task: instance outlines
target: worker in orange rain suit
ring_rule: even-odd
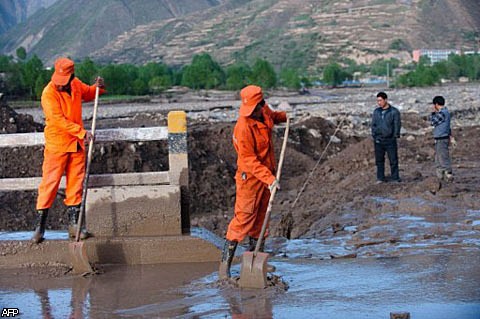
[[[82,118],[82,101],[89,101],[95,98],[96,85],[100,88],[100,94],[105,92],[102,78],[97,78],[95,85],[90,86],[80,81],[74,74],[74,62],[67,58],[60,58],[55,61],[55,69],[50,81],[43,91],[41,99],[41,103],[45,117],[46,126],[44,131],[45,143],[42,179],[38,189],[36,229],[32,238],[32,242],[39,243],[43,240],[48,212],[56,196],[62,175],[66,174],[66,196],[64,201],[69,217],[69,231],[70,237],[74,237],[82,195],[83,182],[85,174],[85,142],[91,142],[92,138],[91,133],[84,129]],[[89,234],[82,228],[82,238],[86,238]]]
[[[259,237],[264,220],[271,192],[275,187],[279,187],[278,182],[275,177],[276,168],[272,138],[272,130],[275,123],[286,122],[287,116],[285,112],[272,111],[264,102],[262,89],[258,86],[250,85],[241,90],[240,95],[242,100],[239,113],[240,115],[233,132],[233,143],[238,156],[237,160],[236,185],[236,198],[234,216],[228,227],[219,270],[219,279],[225,279],[230,277],[230,268],[238,242],[242,241],[247,234],[249,237],[249,251],[254,250]]]

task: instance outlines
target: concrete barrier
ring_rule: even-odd
[[[86,206],[86,213],[87,229],[97,237],[152,236],[178,235],[182,234],[181,222],[180,187],[171,185],[149,185],[147,186],[114,186],[89,189]]]
[[[167,139],[169,147],[169,172],[158,172],[94,175],[90,178],[86,206],[86,227],[95,237],[84,242],[90,262],[102,264],[143,264],[189,262],[208,262],[220,260],[220,252],[217,246],[203,239],[189,236],[189,211],[187,128],[186,113],[182,111],[173,111],[168,114],[168,133],[164,127],[129,129],[97,130],[102,141],[135,140],[149,141]],[[70,263],[70,257],[68,253],[68,241],[56,240],[48,240],[38,245],[21,241],[0,241],[0,267],[13,267],[26,264]],[[0,148],[15,146],[15,140],[23,146],[36,145],[41,142],[43,133],[29,133],[25,135],[0,137]],[[15,179],[0,179],[0,190],[36,189],[41,178],[19,178]]]
[[[220,260],[220,250],[213,244],[200,238],[186,235],[176,235],[178,236],[111,238],[94,238],[84,241],[89,261],[94,264],[125,264],[132,265],[166,263],[211,262]],[[39,245],[26,241],[0,241],[0,268],[13,268],[31,266],[42,266],[71,265],[71,256],[68,249],[70,241],[64,240],[48,240]]]

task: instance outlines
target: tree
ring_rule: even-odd
[[[82,82],[87,83],[89,84],[94,82],[96,77],[97,75],[98,77],[98,68],[95,64],[91,59],[87,57],[82,62],[78,63],[76,63],[75,68],[75,74]]]
[[[27,56],[26,49],[23,47],[19,47],[18,49],[17,47],[16,53],[16,57],[17,55],[18,59],[23,61],[25,60]]]
[[[161,75],[163,76],[157,76],[153,78],[149,81],[148,86],[151,92],[155,94],[161,93],[162,92],[167,88],[171,86],[171,81],[170,77],[166,75]]]
[[[45,72],[43,72],[39,74],[35,82],[34,90],[35,98],[38,100],[40,100],[43,90],[48,83],[49,81],[47,76]]]
[[[419,63],[414,71],[409,72],[400,76],[397,81],[399,85],[412,87],[415,86],[430,86],[435,84],[439,82],[440,78],[439,74],[434,67],[427,65],[424,63]]]
[[[335,87],[343,82],[347,77],[347,73],[342,70],[341,66],[337,63],[329,63],[325,68],[323,72],[323,81],[328,84],[334,87]]]
[[[225,83],[225,74],[223,70],[218,63],[214,61],[210,55],[205,53],[193,57],[192,63],[184,68],[181,84],[194,89],[210,89],[219,87]]]
[[[277,78],[275,71],[271,64],[267,61],[262,59],[257,59],[254,64],[252,68],[251,81],[249,81],[253,84],[259,85],[263,88],[272,88],[276,86]]]
[[[136,95],[142,95],[147,94],[149,93],[149,89],[148,86],[142,79],[138,78],[134,80],[132,84],[133,88],[133,94]]]
[[[288,88],[297,89],[297,90],[301,88],[301,81],[299,76],[296,70],[294,69],[283,69],[280,73],[280,83],[284,86]]]
[[[171,70],[165,64],[161,63],[150,62],[143,66],[139,68],[139,78],[140,78],[146,82],[148,82],[155,77],[167,75],[171,76]]]
[[[251,69],[247,64],[243,63],[237,63],[227,68],[226,73],[226,88],[229,90],[239,90],[249,84],[248,80],[251,75]]]
[[[108,87],[108,91],[112,94],[122,94],[122,95],[134,93],[133,84],[134,80],[137,78],[138,70],[135,66],[128,64],[121,64],[119,65],[108,65],[101,69],[100,72],[101,76],[104,78],[106,86]]]
[[[12,63],[12,58],[8,56],[2,55],[0,57],[0,72],[3,73],[4,73],[8,72],[10,68]]]
[[[43,78],[44,67],[42,61],[34,54],[23,66],[22,70],[22,74],[24,87],[31,99],[36,97],[36,88],[37,80],[39,76]]]

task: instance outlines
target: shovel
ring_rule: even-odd
[[[270,254],[259,251],[263,241],[272,208],[272,203],[278,188],[274,188],[270,196],[266,213],[259,238],[256,244],[255,250],[252,252],[245,252],[242,257],[242,261],[240,273],[240,278],[238,282],[239,286],[243,288],[255,288],[262,289],[267,287],[267,260]],[[289,126],[290,119],[287,117],[286,127],[276,177],[277,181],[280,181],[281,171],[288,138]]]
[[[69,251],[71,256],[74,274],[89,274],[94,272],[89,262],[85,246],[83,241],[80,241],[80,237],[85,209],[90,166],[93,152],[93,144],[95,136],[95,128],[97,111],[99,94],[99,86],[96,87],[92,125],[91,129],[92,139],[89,144],[87,162],[85,176],[83,184],[83,188],[82,199],[79,216],[77,224],[77,230],[75,240],[74,242],[69,244]]]

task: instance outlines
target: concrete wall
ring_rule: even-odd
[[[144,186],[114,186],[89,189],[86,206],[86,223],[88,231],[96,237],[118,237],[178,235],[182,233],[181,220],[180,191],[180,186],[164,185],[148,185]]]

